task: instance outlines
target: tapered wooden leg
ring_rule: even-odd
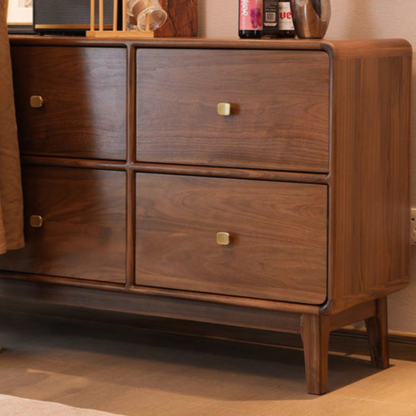
[[[389,368],[388,334],[387,304],[387,297],[376,300],[376,315],[365,320],[367,330],[369,339],[371,359],[372,366],[381,369]]]
[[[328,360],[329,338],[330,331],[329,326],[329,317],[303,314],[302,318],[301,333],[303,342],[304,350],[306,374],[307,388],[309,394],[323,394],[327,392],[328,366]]]

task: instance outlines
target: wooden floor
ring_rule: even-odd
[[[320,415],[353,416],[416,415],[416,361],[393,360],[391,369],[381,371],[370,368],[368,357],[331,354],[329,361],[329,377],[330,393],[321,397],[307,395],[305,388],[303,354],[300,350],[248,344],[178,335],[167,334],[116,325],[29,314],[14,311],[0,310],[0,339],[4,347],[0,357],[0,393],[26,398],[62,403],[67,405],[133,416],[221,416],[225,415],[252,416],[297,416]]]

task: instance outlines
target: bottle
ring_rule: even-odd
[[[263,0],[263,36],[272,37],[279,37],[279,15],[278,0]]]
[[[263,20],[263,0],[239,0],[239,38],[259,38],[262,36]]]
[[[294,38],[296,34],[293,22],[291,9],[290,0],[279,0],[279,37],[286,38]]]

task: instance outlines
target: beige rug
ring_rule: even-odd
[[[118,416],[113,414],[92,410],[77,408],[73,407],[50,402],[46,402],[5,395],[0,395],[0,416]]]

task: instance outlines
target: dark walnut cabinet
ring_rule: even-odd
[[[326,393],[329,332],[361,320],[366,320],[373,366],[388,367],[386,295],[406,287],[409,280],[409,195],[411,46],[404,40],[353,41],[224,41],[208,40],[92,41],[87,39],[12,37],[11,44],[19,136],[23,167],[27,247],[0,257],[0,295],[11,299],[28,300],[300,334],[303,338],[308,392],[316,394]]]

